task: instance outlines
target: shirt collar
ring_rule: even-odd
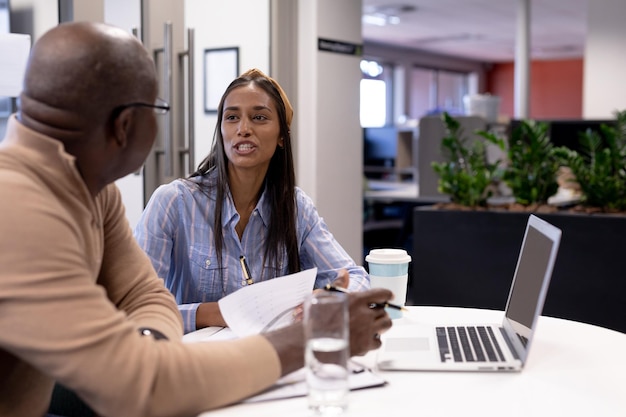
[[[74,194],[85,193],[89,194],[86,186],[76,166],[76,158],[72,155],[66,152],[64,146],[60,141],[35,131],[25,126],[17,119],[16,114],[12,114],[8,121],[5,138],[2,142],[3,145],[10,146],[17,146],[31,154],[31,160],[33,165],[37,166],[39,171],[52,178],[62,175],[74,182],[75,186],[72,191]]]
[[[226,191],[226,196],[223,207],[222,226],[226,226],[232,222],[238,221],[239,217],[233,202],[232,195],[228,187]],[[270,203],[266,195],[266,187],[265,184],[259,200],[252,214],[257,213],[266,228],[269,223],[271,208]],[[217,175],[214,171],[208,175]]]

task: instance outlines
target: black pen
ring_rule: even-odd
[[[370,303],[369,308],[391,308],[403,311],[409,311],[405,307],[387,302],[382,303]],[[346,293],[350,293],[347,289],[340,287],[334,286],[328,283],[324,288],[325,290]]]
[[[244,277],[248,285],[250,285],[254,283],[248,265],[246,261],[245,256],[241,255],[240,258],[240,262],[242,266]]]

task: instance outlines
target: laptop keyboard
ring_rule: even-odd
[[[449,326],[447,327],[436,327],[436,334],[438,342],[441,361],[446,363],[450,358],[456,362],[504,362],[504,356],[496,339],[492,328],[483,326]]]

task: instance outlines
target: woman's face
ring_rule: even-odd
[[[279,118],[275,103],[265,91],[253,83],[238,87],[231,91],[225,100],[221,130],[225,152],[230,163],[233,167],[241,169],[260,169],[266,171],[277,146],[283,146],[283,140],[280,136],[280,129]]]

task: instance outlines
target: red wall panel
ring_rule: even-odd
[[[531,61],[530,75],[529,118],[534,119],[582,119],[583,62],[582,58],[571,60],[549,61]],[[514,63],[500,63],[494,65],[487,75],[487,92],[501,97],[500,114],[512,118],[514,114]]]

